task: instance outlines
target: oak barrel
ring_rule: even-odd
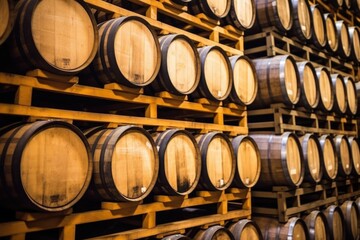
[[[231,0],[230,10],[228,14],[225,19],[225,22],[232,25],[236,28],[243,31],[251,29],[255,22],[256,18],[256,11],[255,0]]]
[[[240,135],[232,139],[232,146],[233,146],[236,158],[236,168],[235,175],[233,183],[234,186],[242,188],[250,188],[254,186],[257,182],[259,178],[261,169],[261,164],[260,153],[256,143],[250,136]]]
[[[355,201],[355,203],[357,206],[359,213],[360,211],[360,197],[357,197]]]
[[[168,130],[161,133],[157,133],[153,134],[159,155],[159,174],[157,184],[153,192],[171,195],[188,195],[194,190],[198,183],[201,171],[201,159],[199,147],[194,137],[186,130],[172,129],[173,130]]]
[[[346,77],[344,77],[344,83],[346,87],[347,105],[348,105],[347,112],[347,113],[351,115],[355,115],[357,114],[358,106],[358,100],[355,83],[352,77],[350,76]]]
[[[18,4],[18,9],[13,32],[13,38],[11,42],[12,60],[16,63],[16,67],[19,71],[24,72],[38,68],[45,71],[61,75],[72,75],[76,74],[89,65],[95,57],[99,39],[95,19],[89,7],[84,1],[78,0],[74,1],[60,0],[45,0],[41,1],[35,0],[21,0]]]
[[[234,179],[236,162],[234,151],[231,143],[228,137],[222,133],[218,132],[212,132],[205,134],[196,136],[196,139],[199,145],[202,161],[201,172],[201,176],[198,187],[200,189],[212,190],[215,191],[220,190],[224,190],[229,187],[233,180]]]
[[[174,234],[176,235],[167,236],[161,239],[164,240],[192,240],[188,237],[180,234]]]
[[[324,214],[320,211],[316,210],[313,210],[307,215],[302,218],[307,226],[309,234],[309,239],[312,240],[324,239],[329,239],[328,235],[329,229],[329,227],[326,219]]]
[[[161,54],[159,41],[155,32],[148,22],[142,18],[134,16],[122,17],[110,20],[99,25],[100,45],[95,58],[91,66],[98,81],[103,84],[115,82],[130,87],[142,87],[150,84],[156,77],[159,71],[161,63]]]
[[[351,148],[347,138],[345,135],[336,135],[334,138],[335,147],[338,161],[338,176],[341,177],[345,177],[350,175],[352,171],[353,165],[352,166],[351,152]]]
[[[360,28],[357,26],[352,26],[348,28],[350,38],[351,52],[351,56],[354,61],[358,63],[360,63]]]
[[[332,206],[327,207],[323,212],[326,218],[329,228],[328,235],[329,233],[330,239],[336,239],[340,240],[345,239],[345,226],[344,217],[340,207],[339,207],[335,205],[330,205]]]
[[[262,240],[263,238],[261,232],[261,231],[258,226],[254,221],[247,219],[243,219],[231,224],[228,227],[229,231],[231,232],[234,237],[235,240],[244,240],[248,239],[255,240]]]
[[[313,29],[313,33],[311,38],[312,42],[317,48],[322,49],[326,46],[327,42],[326,30],[326,26],[324,17],[322,9],[319,5],[311,5],[310,8],[312,15],[313,23],[312,27]]]
[[[159,167],[159,160],[156,146],[150,134],[142,128],[133,126],[122,126],[115,129],[96,129],[93,131],[89,131],[86,135],[90,144],[94,162],[93,182],[92,187],[99,199],[109,201],[139,201],[145,198],[152,190],[157,180]]]
[[[348,137],[349,144],[350,144],[352,160],[353,168],[353,172],[354,176],[360,176],[360,151],[359,142],[357,138],[353,137]],[[359,210],[360,212],[360,209]]]
[[[344,4],[345,0],[329,0],[325,1],[328,2],[334,6],[334,7],[338,8],[342,8]]]
[[[341,115],[346,113],[347,107],[347,102],[346,87],[345,85],[343,76],[339,74],[331,74],[332,84],[332,88],[335,95],[334,100],[334,102],[333,111]]]
[[[192,14],[198,14],[203,13],[210,18],[218,20],[227,16],[229,12],[230,8],[230,4],[231,0],[193,0],[188,4],[189,10]]]
[[[202,229],[197,232],[193,239],[196,240],[235,240],[231,232],[227,229],[221,226],[217,225],[215,226],[209,227],[208,229],[204,230]]]
[[[301,218],[295,217],[290,218],[287,223],[281,223],[276,219],[272,218],[258,217],[252,217],[253,221],[258,225],[261,230],[263,238],[271,240],[286,240],[290,239],[295,240],[308,240],[309,236],[307,227],[305,223]]]
[[[322,135],[319,139],[319,140],[323,155],[323,161],[324,159],[323,166],[324,172],[323,177],[329,180],[333,180],[337,177],[338,171],[338,161],[335,146],[333,139],[330,135]]]
[[[307,0],[292,0],[293,14],[293,25],[290,32],[293,36],[297,37],[301,42],[305,43],[311,39],[313,33],[312,24],[313,26],[313,21],[309,3]]]
[[[291,56],[287,55],[280,55],[274,57],[262,59],[257,59],[253,60],[255,67],[257,75],[259,90],[258,88],[258,93],[252,105],[251,106],[255,108],[264,108],[269,106],[274,103],[283,103],[286,105],[291,106],[297,104],[300,98],[300,85],[299,74],[295,60]]]
[[[6,41],[12,30],[14,25],[15,15],[15,4],[14,0],[0,0],[0,45],[4,43]]]
[[[324,16],[326,28],[326,36],[327,40],[326,49],[331,53],[336,53],[339,43],[337,35],[337,30],[333,14],[329,13],[325,13]]]
[[[255,186],[258,188],[265,188],[275,186],[287,186],[294,187],[298,186],[302,183],[304,176],[304,172],[303,155],[300,143],[296,135],[295,134],[288,132],[281,135],[273,135],[259,134],[250,135],[256,142],[260,151],[261,163],[261,170],[260,177],[257,184]]]
[[[341,57],[346,59],[350,57],[351,51],[351,41],[348,29],[348,26],[346,22],[342,20],[340,20],[335,22],[336,26],[337,35],[338,41],[339,46],[337,50],[337,54]]]
[[[318,78],[319,86],[320,99],[318,107],[321,110],[327,112],[332,111],[334,104],[335,93],[332,86],[332,79],[329,70],[324,67],[320,67],[315,69]]]
[[[171,34],[160,37],[159,39],[161,50],[161,65],[158,79],[152,82],[151,87],[157,92],[164,90],[176,95],[188,95],[195,91],[200,81],[200,60],[198,52],[193,42],[187,36],[180,34]]]
[[[292,4],[291,0],[256,0],[256,21],[254,25],[255,28],[262,28],[262,29],[273,26],[277,28],[277,30],[281,32],[285,32],[289,31],[292,27],[293,23],[293,15]]]
[[[323,155],[319,140],[318,139],[314,134],[309,133],[299,138],[302,148],[304,159],[305,171],[304,178],[304,182],[307,182],[315,184],[318,183],[322,180],[323,172]]]
[[[352,4],[352,0],[344,0],[344,8],[351,10]]]
[[[86,139],[82,133],[77,127],[62,121],[39,121],[32,123],[27,123],[10,129],[0,137],[0,166],[2,166],[0,176],[0,185],[4,192],[0,192],[0,198],[6,197],[9,202],[4,203],[8,206],[17,210],[22,209],[29,210],[55,212],[65,210],[73,206],[84,194],[90,183],[93,166],[89,146]]]
[[[359,210],[355,202],[353,201],[348,200],[343,203],[340,207],[344,216],[345,228],[346,239],[353,240],[359,239],[360,231],[360,221]]]
[[[207,46],[199,49],[198,50],[200,56],[201,64],[201,78],[200,83],[196,91],[192,95],[193,98],[199,98],[203,97],[215,101],[221,101],[226,99],[229,95],[232,88],[233,82],[233,74],[231,69],[231,65],[228,57],[223,49],[217,46]]]
[[[300,86],[301,90],[300,91],[300,99],[297,105],[305,107],[307,109],[311,108],[314,109],[318,106],[320,98],[319,87],[319,82],[314,68],[311,62],[305,61],[301,62],[297,62],[297,67],[299,72]]]
[[[230,58],[233,74],[233,83],[231,91],[229,97],[230,101],[241,105],[245,105],[245,106],[249,105],[254,101],[258,91],[258,84],[256,72],[255,68],[252,62],[248,57],[244,56],[237,55]]]

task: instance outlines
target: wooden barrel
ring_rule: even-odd
[[[350,115],[355,115],[357,114],[358,106],[358,101],[355,83],[352,77],[348,76],[349,77],[344,77],[344,83],[346,87],[347,105],[348,105],[347,112]]]
[[[192,240],[188,237],[180,234],[174,234],[176,235],[167,236],[161,239],[164,240]]]
[[[274,0],[270,1],[266,0],[256,0],[256,20],[255,25],[254,23],[255,28],[262,28],[262,29],[273,26],[277,28],[277,30],[281,32],[285,32],[289,31],[292,27],[293,23],[293,13],[291,0]]]
[[[326,36],[327,40],[326,49],[331,53],[336,53],[339,43],[337,35],[337,30],[335,22],[334,17],[331,13],[325,13],[324,16],[326,28]]]
[[[356,16],[360,16],[360,0],[352,0],[352,9],[355,13],[356,14],[358,15]]]
[[[0,138],[0,166],[2,166],[0,176],[0,184],[4,192],[0,192],[0,198],[6,197],[10,202],[5,203],[9,208],[54,212],[65,210],[73,206],[84,194],[90,183],[93,166],[88,143],[80,130],[74,126],[65,122],[59,121],[37,121],[39,122],[29,123],[15,127],[3,134]]]
[[[330,239],[346,239],[345,236],[344,216],[343,215],[341,210],[340,207],[339,207],[335,205],[331,205],[323,211],[328,223],[329,229],[328,233],[330,237]]]
[[[233,74],[231,69],[231,65],[229,59],[224,51],[220,47],[216,46],[205,46],[207,47],[199,48],[198,51],[200,56],[201,64],[201,78],[200,83],[196,91],[192,95],[193,98],[199,98],[203,97],[215,101],[221,101],[226,99],[229,95],[232,88],[233,82]]]
[[[253,60],[254,65],[256,70],[259,88],[258,93],[252,105],[251,106],[255,108],[264,108],[269,106],[273,103],[283,103],[286,105],[291,106],[297,104],[300,98],[300,85],[299,74],[296,63],[292,57],[288,55],[281,55],[270,58],[262,59],[257,59]]]
[[[326,26],[324,17],[322,9],[319,5],[312,5],[310,8],[312,15],[313,23],[312,27],[313,29],[313,33],[311,38],[312,42],[317,48],[322,49],[326,46],[327,42],[326,30]]]
[[[336,135],[334,138],[335,147],[338,161],[338,176],[341,177],[345,177],[351,174],[353,166],[352,164],[351,153],[351,148],[347,138],[345,135]]]
[[[225,19],[225,23],[233,25],[236,28],[242,31],[248,30],[251,29],[255,22],[256,16],[256,11],[255,0],[231,0],[230,10],[228,14]]]
[[[160,133],[153,134],[158,151],[160,164],[159,167],[158,181],[154,190],[157,193],[172,195],[186,195],[191,193],[197,185],[200,177],[201,169],[201,157],[199,148],[195,139],[188,131],[184,130],[173,129]]]
[[[159,160],[156,146],[152,138],[148,132],[141,128],[133,126],[123,126],[115,129],[98,129],[94,131],[90,131],[86,135],[91,146],[91,150],[94,161],[93,184],[92,188],[101,200],[112,201],[139,201],[145,198],[152,190],[157,180],[159,167]]]
[[[352,159],[353,170],[352,172],[354,176],[360,176],[360,149],[358,139],[354,137],[348,137],[349,144],[351,149],[351,153]]]
[[[142,87],[150,84],[155,78],[159,71],[161,63],[161,54],[159,42],[155,32],[149,24],[142,18],[133,16],[123,17],[110,20],[99,25],[100,44],[99,49],[91,67],[98,81],[102,84],[114,82],[130,87]]]
[[[258,226],[254,221],[246,219],[243,219],[231,224],[228,227],[228,228],[234,237],[235,240],[243,240],[247,239],[256,240],[262,240],[263,238],[261,232],[261,231]]]
[[[329,180],[333,180],[337,177],[338,171],[338,163],[336,151],[335,146],[333,139],[330,135],[322,135],[319,139],[319,140],[323,155],[323,161],[324,159],[323,166],[324,172],[323,177]]]
[[[360,231],[359,232],[360,226],[359,209],[358,209],[356,204],[354,201],[350,201],[348,200],[343,203],[340,208],[344,216],[345,228],[346,239],[353,240],[359,239]]]
[[[198,187],[199,189],[214,190],[212,191],[220,190],[224,190],[229,187],[233,180],[234,179],[236,162],[235,157],[234,151],[231,143],[227,136],[222,133],[216,132],[211,132],[206,134],[197,136],[196,139],[199,145],[201,154],[202,161],[201,172],[201,176]]]
[[[343,76],[339,74],[331,74],[332,84],[333,91],[335,95],[334,99],[334,103],[333,110],[334,112],[341,115],[346,113],[347,109],[347,102],[346,87],[345,85]]]
[[[324,67],[320,67],[322,68],[317,68],[315,69],[318,79],[319,85],[320,99],[319,103],[318,108],[323,111],[328,112],[332,111],[334,104],[334,98],[335,98],[334,94],[335,94],[332,87],[332,81],[331,76],[329,70]]]
[[[199,230],[193,239],[196,240],[235,240],[233,236],[229,230],[221,226],[216,225],[216,226],[209,227],[208,229],[204,230]]]
[[[171,35],[166,35],[159,38],[161,50],[161,65],[158,79],[152,82],[151,87],[157,92],[164,90],[176,95],[188,95],[195,91],[199,84],[200,80],[200,60],[198,52],[193,42],[187,36],[180,34],[169,34]]]
[[[297,62],[297,67],[299,72],[300,86],[301,90],[300,91],[300,99],[297,105],[300,106],[304,107],[307,109],[311,108],[314,109],[318,106],[320,98],[319,87],[319,83],[315,69],[310,61],[304,61],[302,62]]]
[[[360,211],[360,197],[357,197],[355,201],[355,203],[357,206],[359,213]]]
[[[171,0],[172,2],[183,5],[186,5],[192,1],[193,0]]]
[[[349,10],[351,10],[352,4],[352,0],[344,0],[344,7]]]
[[[14,0],[0,0],[0,45],[3,44],[10,34],[12,30],[14,25],[15,15],[15,4]]]
[[[318,183],[322,180],[323,172],[323,155],[321,147],[319,141],[314,134],[309,133],[299,138],[302,148],[304,159],[305,171],[304,178],[304,182],[314,183],[314,184]]]
[[[236,158],[236,168],[235,175],[233,183],[234,186],[242,188],[250,188],[254,186],[257,182],[260,176],[261,164],[260,153],[255,141],[251,137],[242,135],[235,137],[232,141],[232,146],[233,146]]]
[[[338,8],[342,8],[346,0],[330,0],[330,2],[334,7]]]
[[[313,22],[312,16],[309,3],[307,0],[292,0],[293,14],[293,25],[290,31],[291,35],[296,36],[301,42],[305,43],[309,41],[311,39],[313,32],[312,28]]]
[[[272,239],[285,240],[289,239],[296,240],[294,239],[301,240],[308,240],[309,238],[307,227],[303,220],[297,217],[293,217],[289,219],[287,223],[280,223],[277,219],[261,217],[252,217],[253,221],[258,225],[261,230],[263,238],[266,239]]]
[[[352,58],[355,62],[360,63],[360,31],[359,27],[355,26],[352,26],[348,28],[350,40],[351,50],[351,56]]]
[[[22,0],[18,3],[17,10],[18,8],[11,44],[12,57],[18,70],[24,72],[38,68],[53,73],[63,75],[74,75],[89,65],[95,56],[98,45],[98,33],[95,20],[90,9],[87,4],[80,0],[73,1],[59,0],[61,1],[45,0],[41,1],[35,0]]]
[[[346,59],[350,57],[351,53],[351,41],[348,29],[348,26],[346,22],[342,20],[340,20],[335,22],[336,26],[337,35],[338,41],[339,46],[337,50],[337,54],[341,57]]]
[[[244,56],[237,55],[229,58],[231,63],[233,74],[233,85],[229,97],[230,101],[241,105],[245,105],[245,106],[249,105],[254,101],[258,91],[258,84],[256,72],[255,68],[252,62],[248,57]]]
[[[198,14],[203,13],[210,18],[218,20],[227,16],[229,12],[230,8],[231,2],[230,0],[216,0],[218,1],[210,0],[193,0],[188,4],[189,8],[189,11],[193,14]]]
[[[298,186],[302,183],[304,176],[304,171],[303,156],[300,143],[297,137],[293,133],[287,132],[279,136],[277,135],[267,135],[263,134],[255,135],[250,135],[256,142],[260,151],[261,163],[261,170],[260,177],[256,186],[258,188],[265,188],[275,186],[287,186],[294,187]]]
[[[324,214],[321,212],[317,210],[313,210],[310,214],[307,215],[302,218],[307,226],[309,234],[309,240],[325,239],[329,239],[328,235],[329,229],[329,227],[326,219]]]

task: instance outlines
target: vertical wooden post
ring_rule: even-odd
[[[20,85],[16,93],[15,102],[15,104],[29,106],[31,106],[32,98],[32,87]]]
[[[154,6],[149,6],[149,7],[146,12],[146,17],[148,17],[152,19],[157,20],[157,8]]]
[[[63,240],[75,240],[75,236],[76,226],[74,225],[67,225],[69,226],[65,226],[61,229],[60,238],[58,239]]]
[[[157,105],[154,103],[149,104],[146,108],[145,115],[145,117],[150,118],[157,118]]]
[[[142,227],[147,229],[154,228],[156,225],[156,213],[154,212],[150,212],[148,213],[143,216],[143,220]]]

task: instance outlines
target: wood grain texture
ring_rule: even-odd
[[[339,74],[331,74],[332,83],[332,87],[335,94],[335,99],[334,104],[333,111],[337,112],[335,113],[343,114],[346,112],[347,108],[347,102],[346,87],[344,81],[343,76]]]
[[[354,137],[349,137],[348,139],[351,149],[351,153],[353,168],[353,173],[356,175],[360,175],[360,150],[359,146],[358,139]]]
[[[233,240],[234,238],[229,230],[221,226],[214,226],[204,230],[199,230],[199,232],[195,235],[193,239],[196,240]]]
[[[360,32],[359,27],[355,26],[352,26],[348,28],[349,32],[351,48],[351,55],[352,59],[356,61],[356,62],[360,62]]]
[[[318,78],[319,84],[320,100],[319,104],[319,108],[325,111],[330,111],[333,109],[334,103],[335,93],[332,87],[332,80],[330,74],[330,72],[325,68],[316,68],[316,73]]]
[[[358,104],[358,98],[357,96],[355,83],[352,77],[344,77],[344,83],[346,87],[347,105],[348,105],[347,112],[348,113],[351,115],[355,115],[357,114]]]
[[[15,4],[13,0],[0,0],[0,45],[3,44],[10,34],[14,24],[15,14]]]
[[[339,165],[338,172],[338,176],[345,177],[351,174],[353,166],[352,163],[351,154],[351,150],[347,137],[343,135],[336,135],[334,138],[335,145],[337,157],[338,159],[338,167]]]
[[[326,27],[327,45],[327,49],[333,52],[336,52],[338,48],[339,42],[338,44],[338,39],[336,29],[336,27],[333,15],[329,14],[324,14],[325,21]]]
[[[299,106],[303,106],[307,108],[311,108],[315,109],[318,106],[319,102],[320,95],[319,91],[319,85],[317,77],[315,70],[313,66],[310,62],[304,61],[306,62],[297,62],[297,66],[299,71],[301,91],[301,94],[300,99],[298,104]]]
[[[233,25],[237,28],[244,31],[251,28],[254,25],[256,17],[256,11],[255,0],[232,0],[231,3],[230,11],[226,17],[226,22]]]
[[[346,239],[348,239],[353,240],[358,239],[359,235],[360,224],[359,219],[359,211],[354,201],[347,200],[340,207],[342,212],[344,216],[345,227],[346,235]]]
[[[2,155],[7,157],[2,159],[4,168],[4,175],[6,187],[9,191],[6,195],[11,199],[17,208],[45,211],[60,211],[69,208],[78,201],[85,192],[90,182],[92,167],[91,158],[89,154],[89,148],[85,139],[79,130],[71,125],[63,122],[51,121],[41,121],[30,124],[25,124],[10,131],[1,137],[0,151],[2,149]]]
[[[338,162],[337,158],[336,151],[333,139],[328,135],[324,135],[319,138],[319,141],[322,149],[324,161],[323,163],[324,167],[324,177],[331,180],[335,179],[338,173]]]
[[[335,22],[336,26],[337,36],[339,44],[339,46],[337,50],[338,55],[343,58],[345,58],[345,59],[349,57],[351,53],[350,35],[349,34],[348,27],[347,23],[342,20]]]
[[[339,207],[335,205],[330,205],[332,206],[327,207],[323,212],[326,218],[328,226],[329,226],[329,234],[331,239],[346,239],[345,236],[345,226],[344,217],[340,208],[341,207]]]
[[[327,239],[328,237],[329,227],[328,227],[326,219],[323,213],[317,210],[313,210],[307,215],[303,216],[303,219],[306,224],[308,228],[310,239]]]
[[[261,231],[260,230],[256,223],[251,220],[245,219],[241,220],[238,221],[238,222],[231,224],[228,228],[234,237],[235,240],[250,239],[254,240],[258,240],[262,239]]]
[[[324,48],[327,42],[326,29],[325,21],[323,13],[319,5],[315,5],[310,7],[312,13],[313,23],[312,27],[313,31],[312,37],[312,41],[316,47],[320,48],[320,49]]]
[[[293,16],[293,25],[291,30],[291,34],[296,37],[301,41],[305,43],[306,42],[311,39],[312,33],[312,24],[313,26],[312,20],[313,22],[312,16],[310,10],[310,6],[307,0],[292,0]]]

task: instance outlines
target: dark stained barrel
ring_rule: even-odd
[[[233,25],[236,28],[243,31],[250,29],[251,29],[255,22],[256,16],[256,11],[255,0],[231,0],[230,10],[228,14],[225,19],[226,23]]]
[[[199,232],[197,233],[193,239],[196,240],[234,240],[234,238],[231,232],[227,229],[221,226],[216,225],[216,226],[209,227],[208,229],[204,230],[199,230]]]
[[[35,69],[41,69],[45,71],[61,75],[74,75],[78,73],[89,65],[95,57],[98,46],[99,37],[94,17],[89,7],[85,2],[80,0],[72,1],[59,1],[45,0],[41,1],[35,0],[22,0],[18,2],[18,9],[11,42],[12,60],[16,63],[16,67],[19,71],[24,72]]]
[[[323,154],[323,161],[324,159],[323,165],[324,173],[323,177],[329,180],[333,180],[337,177],[338,171],[338,162],[335,145],[333,139],[330,135],[322,135],[319,139],[320,144]]]
[[[272,1],[264,0],[256,0],[256,22],[254,26],[256,28],[262,28],[262,29],[273,26],[277,28],[277,30],[281,32],[285,32],[289,31],[292,27],[293,23],[293,15],[292,4],[291,0],[270,0]]]
[[[344,218],[341,208],[335,205],[331,205],[324,210],[323,211],[328,223],[329,229],[328,233],[330,237],[330,239],[347,239],[345,236],[345,230],[346,232]]]
[[[307,227],[304,221],[297,217],[293,217],[289,219],[287,223],[279,223],[278,220],[279,219],[260,217],[252,217],[253,221],[258,225],[261,230],[264,239],[274,239],[285,240],[290,239],[295,240],[308,240],[309,236]]]
[[[297,67],[298,67],[301,91],[300,95],[300,99],[297,105],[305,107],[307,109],[311,108],[314,109],[318,106],[320,100],[320,96],[319,83],[316,72],[311,62],[305,61],[301,62],[297,62]]]
[[[243,219],[231,224],[228,227],[228,228],[234,237],[235,240],[242,240],[246,239],[257,240],[262,240],[263,238],[261,232],[261,231],[258,226],[254,221],[246,219]]]
[[[148,22],[142,18],[133,16],[123,17],[110,20],[104,23],[99,26],[100,44],[96,57],[91,66],[98,82],[102,84],[106,84],[114,82],[130,87],[141,87],[149,85],[156,77],[159,71],[161,63],[161,55],[159,42],[155,32]]]
[[[339,44],[339,46],[337,50],[338,55],[343,58],[346,59],[350,57],[351,53],[351,41],[349,33],[348,26],[346,22],[342,20],[340,20],[335,22],[336,26],[337,36]]]
[[[257,59],[253,60],[255,67],[257,75],[258,83],[259,87],[257,96],[251,107],[256,108],[264,108],[274,103],[283,103],[286,105],[291,106],[297,104],[300,98],[300,85],[299,74],[297,66],[295,61],[292,56],[286,55],[281,55],[273,57],[262,59]]]
[[[311,38],[313,33],[312,24],[313,26],[313,20],[310,8],[310,6],[307,0],[292,0],[293,14],[293,25],[291,29],[291,35],[297,37],[300,41],[304,43],[308,42]]]
[[[201,172],[201,176],[198,187],[199,189],[203,189],[215,191],[220,190],[224,190],[229,187],[233,180],[234,179],[236,162],[234,151],[231,143],[227,136],[222,133],[218,132],[211,132],[206,134],[196,136],[196,139],[199,145],[201,154],[202,161]]]
[[[232,146],[233,146],[236,158],[236,168],[235,175],[233,183],[236,187],[246,188],[250,188],[254,186],[257,182],[259,178],[261,169],[261,164],[260,153],[256,143],[250,136],[240,135],[232,139]]]
[[[159,175],[155,191],[157,193],[172,195],[186,195],[191,193],[197,185],[200,177],[201,169],[201,161],[200,150],[194,137],[186,130],[173,129],[160,133],[152,134],[158,149],[160,166],[159,167]]]
[[[217,46],[207,46],[199,49],[198,50],[200,56],[201,64],[201,78],[200,83],[196,91],[192,95],[193,98],[206,98],[213,101],[221,101],[226,99],[229,95],[231,91],[233,83],[233,75],[230,62],[228,57],[223,49]]]
[[[355,202],[353,201],[348,200],[343,203],[340,207],[342,212],[344,216],[346,239],[353,240],[359,239],[360,221],[359,210]]]
[[[320,67],[322,68],[315,68],[318,79],[319,85],[320,99],[318,108],[323,111],[327,112],[332,111],[334,105],[335,97],[334,95],[335,93],[333,89],[332,79],[329,70],[324,67]]]
[[[323,172],[323,155],[321,147],[319,141],[315,135],[310,133],[309,133],[299,138],[302,148],[304,159],[305,172],[304,177],[304,182],[307,182],[315,184],[320,182],[322,180]]]
[[[310,8],[311,10],[313,22],[312,29],[313,29],[313,33],[311,38],[312,42],[317,48],[322,49],[326,46],[327,42],[326,27],[325,21],[322,9],[319,5],[312,5]]]
[[[70,208],[84,195],[90,183],[93,165],[88,142],[81,131],[76,127],[68,123],[60,121],[39,121],[32,123],[27,123],[20,125],[13,125],[3,131],[0,140],[0,167],[1,165],[0,180],[1,189],[0,196],[1,200],[4,201],[3,206],[17,210],[43,211],[50,212],[59,212]]]
[[[329,239],[328,233],[329,231],[329,227],[326,219],[324,214],[320,211],[316,210],[312,210],[308,215],[306,215],[302,218],[307,226],[308,228],[310,240],[325,239]]]
[[[129,125],[131,126],[122,126],[115,129],[103,129],[99,128],[92,131],[88,131],[86,135],[91,146],[91,151],[93,156],[94,164],[93,180],[92,189],[100,200],[111,201],[139,201],[145,198],[152,190],[157,180],[159,168],[159,159],[156,146],[152,138],[148,132],[142,128]]]
[[[255,68],[252,62],[248,57],[244,56],[237,55],[230,58],[233,74],[233,85],[229,97],[230,101],[238,104],[247,106],[251,104],[255,100],[258,90],[258,82]]]
[[[215,1],[211,0],[193,0],[188,4],[189,10],[192,14],[198,14],[203,13],[210,18],[218,20],[227,16],[229,12],[230,8],[231,1],[229,0],[219,0]]]
[[[195,91],[199,84],[201,71],[200,70],[200,60],[198,52],[193,42],[187,36],[180,34],[169,34],[159,38],[161,50],[161,65],[158,79],[151,83],[151,87],[157,92],[164,90],[176,95],[188,95]]]
[[[298,186],[303,182],[304,172],[303,156],[300,143],[296,135],[289,132],[287,132],[279,136],[277,135],[256,134],[250,135],[256,142],[260,151],[261,163],[261,170],[260,177],[256,186],[258,188],[266,188],[274,186],[287,186],[294,187]]]

